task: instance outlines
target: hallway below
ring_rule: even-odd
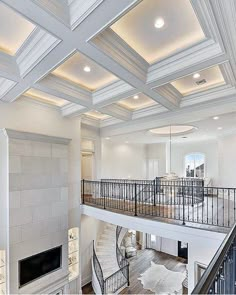
[[[163,265],[169,270],[181,272],[185,272],[185,266],[182,264],[185,263],[185,259],[180,258],[154,250],[150,249],[141,250],[137,251],[137,256],[133,257],[129,259],[130,265],[130,286],[124,289],[120,294],[155,294],[148,290],[144,289],[142,285],[140,280],[138,280],[141,274],[145,272],[151,265],[151,261],[155,262],[154,263]],[[82,294],[94,294],[91,283],[82,288]]]

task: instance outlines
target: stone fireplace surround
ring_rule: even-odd
[[[63,289],[63,293],[68,293],[68,182],[68,177],[69,139],[41,135],[10,130],[6,130],[5,133],[8,146],[8,168],[9,186],[9,228],[7,229],[9,237],[9,245],[7,250],[8,256],[8,282],[10,294],[32,294],[53,293]],[[62,268],[36,280],[19,289],[18,270],[18,261],[25,258],[61,245],[62,245]]]

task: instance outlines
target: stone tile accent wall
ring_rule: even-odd
[[[39,142],[35,141],[9,138],[9,159],[10,221],[10,288],[10,293],[25,293],[30,290],[32,292],[45,287],[52,281],[58,280],[68,272],[67,260],[68,256],[67,242],[68,218],[68,145],[45,142]],[[19,290],[18,287],[18,261],[22,259],[57,246],[63,245],[63,264],[61,269],[34,282]]]

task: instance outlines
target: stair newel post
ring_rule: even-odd
[[[130,286],[130,278],[129,267],[129,263],[127,266],[127,286]]]
[[[101,183],[103,184],[102,187],[102,192],[104,200],[104,209],[106,209],[106,203],[105,199],[106,191],[106,183]]]
[[[182,184],[182,190],[183,204],[183,223],[181,224],[185,225],[185,188]]]
[[[82,203],[85,204],[85,189],[84,191],[85,182],[83,178],[82,183]]]
[[[135,212],[134,216],[137,216],[137,183],[134,184],[135,194]]]
[[[152,205],[156,206],[156,177],[153,182],[154,190],[154,204]]]
[[[194,205],[194,193],[193,180],[192,183],[192,208]]]

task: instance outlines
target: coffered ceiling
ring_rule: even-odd
[[[141,1],[136,7],[132,9],[114,23],[110,28],[118,35],[149,63],[152,63],[165,58],[203,40],[205,36],[197,17],[189,0],[184,0],[178,1],[178,5],[173,5],[173,0],[162,0],[154,1]],[[157,28],[159,20],[159,26],[163,26],[161,28]]]
[[[81,116],[83,123],[101,128],[101,135],[108,136],[169,125],[192,122],[194,116],[200,119],[205,119],[212,115],[230,112],[236,109],[236,41],[236,4],[234,0],[180,0],[177,5],[173,5],[173,0],[128,0],[124,1],[94,0],[89,1],[79,0],[66,1],[62,0],[1,0],[0,8],[0,101],[13,104],[15,100],[31,100],[31,102],[48,105],[66,117]]]
[[[30,22],[19,14],[14,11],[7,6],[0,2],[0,50],[5,53],[10,55],[14,55],[34,29],[35,25]]]

